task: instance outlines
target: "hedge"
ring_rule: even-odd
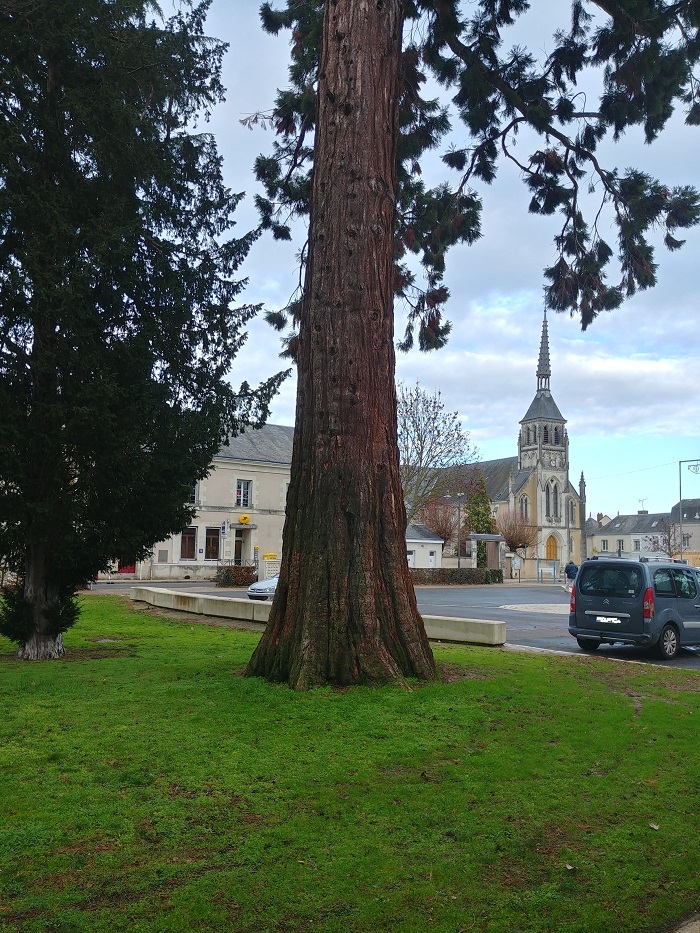
[[[221,587],[246,587],[257,581],[257,570],[255,566],[239,565],[227,565],[218,568],[215,577],[215,585]]]
[[[499,569],[471,568],[412,568],[410,572],[415,585],[480,584],[503,583],[503,571]]]

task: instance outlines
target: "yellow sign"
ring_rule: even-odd
[[[275,553],[266,553],[263,555],[263,559],[268,560],[273,560],[277,559],[277,554]]]
[[[240,524],[244,525],[249,523],[250,521],[250,516],[247,514],[243,514],[241,515],[240,515],[238,520]]]

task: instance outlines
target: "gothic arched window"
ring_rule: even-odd
[[[554,431],[554,444],[558,445],[560,442],[559,428],[555,426]]]
[[[547,484],[545,492],[545,507],[546,505],[545,512],[546,516],[550,516],[551,513],[550,508],[550,488]]]
[[[543,429],[543,439],[544,443],[548,443],[549,441],[549,429],[547,425],[545,425]]]
[[[559,496],[557,484],[553,484],[553,513],[554,517],[559,517]]]
[[[528,497],[524,494],[520,499],[520,514],[523,519],[526,520],[528,519],[529,508],[529,504]]]

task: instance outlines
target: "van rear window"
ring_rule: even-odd
[[[601,596],[633,597],[639,594],[642,583],[641,573],[638,568],[633,567],[609,566],[590,566],[582,569],[577,585],[579,591],[582,595]]]

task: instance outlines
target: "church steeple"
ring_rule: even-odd
[[[519,437],[519,469],[531,468],[539,463],[546,465],[547,469],[568,470],[568,438],[565,426],[566,422],[550,392],[550,382],[551,372],[547,314],[545,309],[543,319],[537,369],[537,389],[533,400],[521,423],[521,429]]]
[[[537,372],[537,391],[544,389],[549,390],[549,384],[551,373],[546,309],[545,307],[544,313],[538,363]]]

